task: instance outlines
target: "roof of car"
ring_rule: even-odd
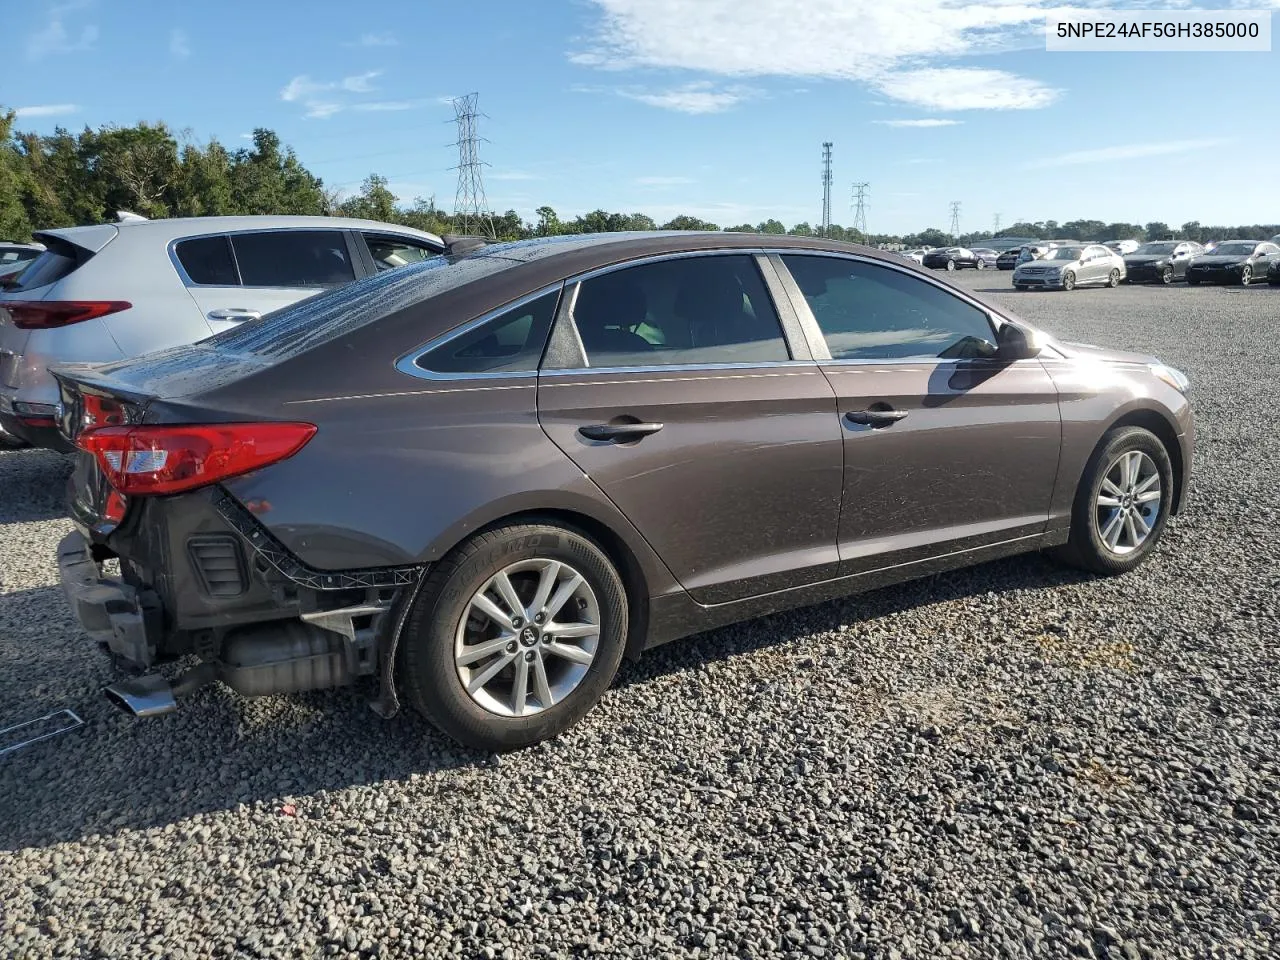
[[[39,232],[73,239],[78,233],[101,230],[107,226],[129,234],[142,233],[170,240],[182,237],[224,231],[237,231],[271,229],[352,229],[390,231],[419,237],[440,243],[441,239],[436,235],[405,226],[369,220],[337,217],[260,215],[180,218],[166,218],[150,220],[126,220],[116,223],[51,229]]]

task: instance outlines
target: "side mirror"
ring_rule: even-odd
[[[997,357],[1006,360],[1032,359],[1040,353],[1040,346],[1031,339],[1025,330],[1018,326],[1006,322],[1000,326],[997,336]]]

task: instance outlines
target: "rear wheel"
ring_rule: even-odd
[[[1089,461],[1075,496],[1069,543],[1053,552],[1064,563],[1097,573],[1108,574],[1127,572],[1140,564],[1161,538],[1172,503],[1173,475],[1168,453],[1157,437],[1140,427],[1124,427],[1109,431]]]
[[[946,264],[946,270],[953,273],[956,269],[956,263],[953,259],[949,259]]]
[[[1108,286],[1112,288],[1118,287],[1120,280],[1120,273],[1119,269],[1112,269],[1109,275],[1108,282]]]
[[[1065,291],[1071,291],[1075,289],[1076,283],[1076,277],[1074,272],[1068,271],[1062,276],[1062,286]]]
[[[414,707],[448,735],[468,746],[497,752],[524,747],[555,736],[576,723],[597,702],[614,678],[624,651],[628,620],[628,599],[619,574],[602,550],[586,536],[568,527],[546,524],[517,524],[479,534],[459,547],[433,569],[409,620],[403,647],[402,673],[406,695]]]
[[[986,265],[984,261],[980,257],[975,264],[976,269],[981,270],[985,269]]]

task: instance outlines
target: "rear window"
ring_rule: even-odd
[[[349,283],[356,278],[343,232],[329,230],[284,230],[233,235],[231,239],[242,282],[245,286],[282,287],[320,287]]]
[[[203,344],[215,349],[252,355],[271,361],[283,361],[442,293],[516,265],[518,261],[492,256],[472,256],[458,258],[437,257],[372,276],[317,295],[254,320],[250,320],[206,339]]]
[[[238,286],[240,281],[228,238],[224,235],[186,239],[175,244],[175,254],[192,283],[203,285]]]
[[[19,275],[17,285],[10,289],[23,290],[31,290],[50,285],[62,279],[87,262],[95,254],[58,238],[46,237],[42,239],[47,248]]]

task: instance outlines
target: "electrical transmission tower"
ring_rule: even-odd
[[[477,120],[483,115],[478,112],[478,92],[452,99],[457,127],[457,145],[459,154],[457,189],[454,208],[455,230],[462,235],[481,235],[493,238],[495,231],[484,188],[482,173],[485,164],[479,158],[478,146],[482,139],[477,134]]]
[[[831,217],[832,157],[832,142],[826,142],[822,143],[823,151],[823,170],[822,174],[823,192],[823,200],[820,235],[826,237],[830,235]]]
[[[867,237],[866,210],[867,193],[869,186],[869,182],[859,182],[852,185],[854,213],[853,229],[859,232],[865,241]]]
[[[951,215],[951,233],[953,240],[957,241],[960,233],[959,221],[961,205],[961,201],[953,201],[950,203]]]
[[[993,220],[993,234],[1000,231],[1002,218],[1000,213],[995,213]]]

